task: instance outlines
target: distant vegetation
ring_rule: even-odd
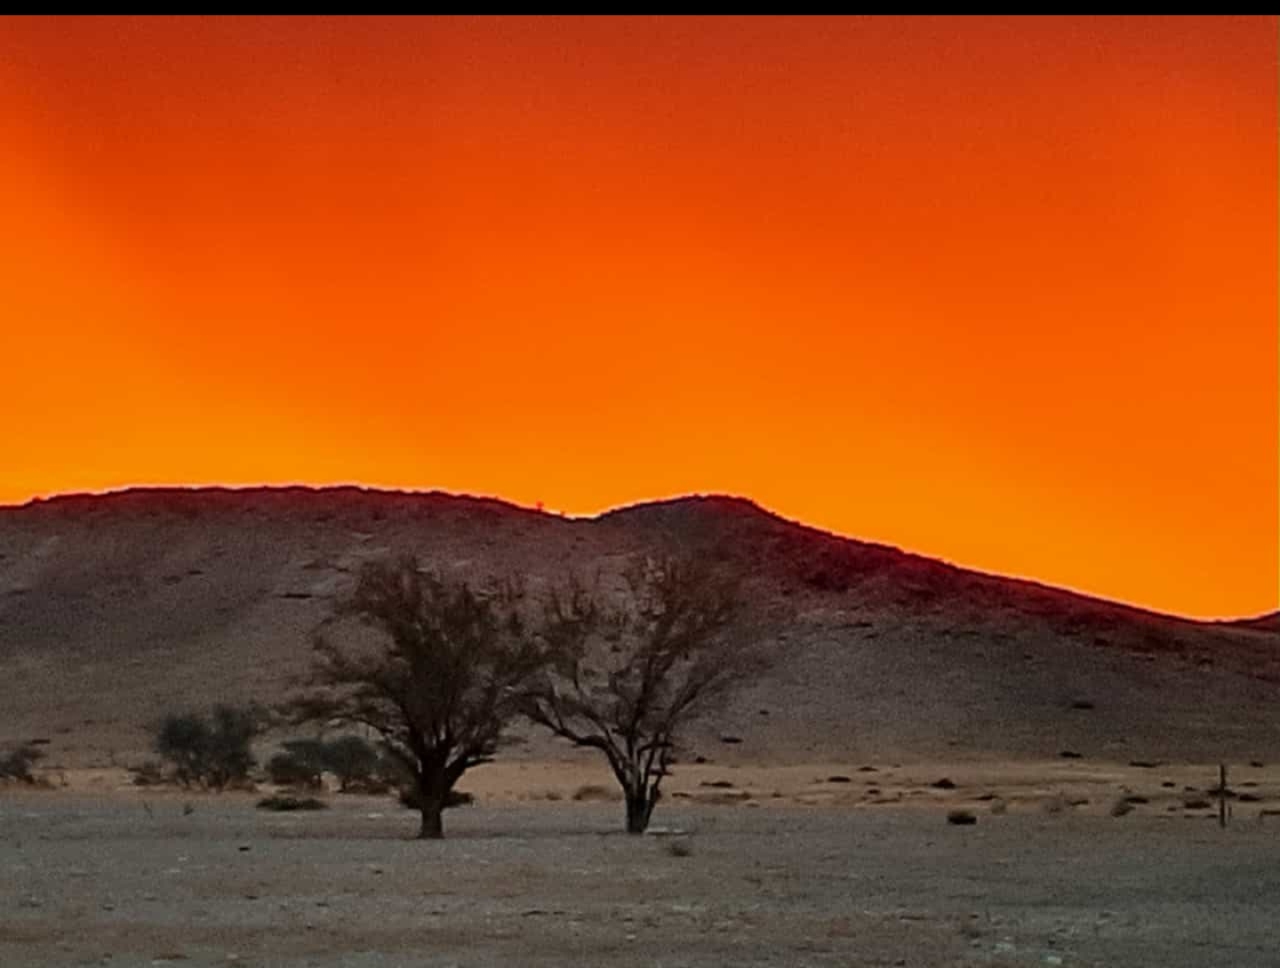
[[[247,782],[255,763],[251,750],[252,741],[265,725],[264,713],[256,707],[241,707],[219,704],[207,715],[195,711],[166,715],[156,726],[154,732],[154,749],[168,765],[172,778],[183,786],[219,790]]]
[[[326,774],[336,779],[340,792],[377,793],[395,789],[402,803],[420,813],[419,838],[443,837],[443,809],[471,801],[454,788],[468,769],[491,760],[522,717],[579,746],[598,750],[610,766],[625,802],[625,830],[636,835],[647,829],[683,732],[765,668],[758,647],[733,632],[744,607],[737,575],[690,556],[633,560],[621,595],[571,579],[533,599],[519,580],[476,584],[431,571],[412,557],[366,563],[349,597],[340,603],[315,639],[310,684],[276,712],[293,725],[358,726],[377,733],[377,745],[357,735],[289,739],[265,765],[271,782],[304,793],[323,789]],[[155,749],[165,762],[135,769],[135,783],[170,781],[215,790],[246,782],[255,764],[250,745],[266,721],[260,710],[220,705],[209,716],[195,712],[168,715],[155,728]],[[298,809],[291,794],[262,802],[263,809]],[[583,789],[573,799],[618,798],[616,793]],[[375,636],[354,634],[361,625]]]
[[[356,735],[345,735],[334,739],[300,739],[283,742],[283,751],[272,756],[267,765],[268,777],[278,785],[314,790],[322,789],[324,773],[332,774],[337,781],[340,793],[384,793],[400,779],[400,772],[392,758],[380,752],[373,744]]]

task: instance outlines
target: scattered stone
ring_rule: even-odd
[[[703,787],[727,789],[733,788],[734,786],[733,782],[726,780],[716,780],[714,781],[704,781],[699,784]]]
[[[1165,765],[1164,761],[1144,760],[1132,760],[1128,763],[1130,767],[1145,769],[1153,769]]]
[[[946,818],[948,823],[954,825],[973,825],[977,823],[977,816],[968,810],[958,810],[948,811]]]
[[[931,786],[936,789],[951,790],[956,788],[956,784],[951,779],[944,777],[932,783]]]
[[[1082,754],[1071,750],[1064,750],[1059,753],[1060,758],[1067,759],[1083,759]]]
[[[731,735],[724,735],[719,738],[722,743],[733,745],[734,744],[740,744],[744,741],[740,737]]]
[[[1077,699],[1071,703],[1073,709],[1080,710],[1091,710],[1095,708],[1095,705],[1092,701],[1084,699]]]
[[[827,783],[838,784],[846,784],[852,782],[851,777],[844,775],[832,775],[827,778]]]

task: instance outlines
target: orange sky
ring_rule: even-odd
[[[353,482],[489,494],[578,513],[689,491],[733,492],[810,523],[974,566],[1184,614],[1223,617],[1278,607],[1277,18],[1244,19],[452,20],[0,20],[0,503],[140,483]]]

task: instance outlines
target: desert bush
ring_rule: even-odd
[[[282,744],[283,752],[276,753],[268,760],[267,771],[272,782],[279,785],[314,790],[322,788],[322,775],[326,768],[325,744],[319,739],[301,739],[287,741]]]
[[[283,743],[283,751],[272,756],[267,765],[267,772],[272,782],[278,785],[311,790],[322,789],[324,773],[334,774],[341,793],[382,793],[393,787],[405,785],[412,778],[390,758],[382,756],[375,746],[359,736],[345,735],[332,740],[314,739],[289,740]]]
[[[323,801],[313,797],[299,797],[288,795],[277,794],[259,800],[256,805],[258,809],[277,811],[310,811],[327,809],[328,805]]]
[[[386,789],[386,783],[378,774],[383,765],[379,752],[371,743],[356,735],[345,735],[324,743],[321,752],[322,760],[327,770],[337,778],[340,792],[380,792]]]
[[[219,704],[208,717],[196,712],[166,715],[156,726],[154,744],[157,753],[172,765],[174,779],[185,786],[196,786],[216,790],[246,783],[255,762],[249,746],[261,727],[261,715],[256,709]]]
[[[1120,797],[1113,802],[1109,810],[1110,816],[1115,817],[1122,817],[1132,812],[1136,809],[1133,802],[1128,797]]]
[[[36,781],[31,768],[44,756],[43,751],[29,744],[25,744],[7,753],[0,753],[0,779],[11,779],[33,785]]]

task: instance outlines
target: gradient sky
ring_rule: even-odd
[[[1235,19],[454,20],[0,19],[0,501],[137,484],[344,482],[489,494],[577,514],[688,491],[741,493],[791,518],[962,563],[1191,616],[1233,616],[1278,607],[1278,18]]]

